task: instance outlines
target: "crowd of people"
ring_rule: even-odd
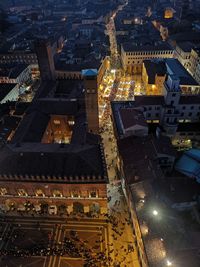
[[[97,238],[91,242],[84,238],[85,239],[80,238],[77,231],[71,230],[67,236],[63,234],[63,239],[57,243],[54,241],[55,229],[63,229],[62,225],[55,224],[52,232],[51,237],[47,243],[40,241],[41,237],[38,242],[34,241],[33,243],[24,249],[20,242],[23,243],[23,239],[27,239],[26,233],[23,229],[21,225],[15,222],[8,224],[13,228],[18,226],[11,236],[10,232],[12,233],[11,229],[7,233],[2,241],[3,242],[7,243],[7,247],[0,250],[0,255],[2,260],[7,256],[23,257],[38,256],[66,256],[83,259],[84,263],[84,267],[110,266],[114,266],[118,267],[121,263],[125,261],[126,255],[133,252],[134,250],[133,246],[127,245],[123,245],[119,248],[114,248],[114,241],[119,239],[117,238],[122,235],[125,229],[125,225],[131,223],[130,219],[124,218],[119,217],[121,216],[115,216],[108,213],[104,213],[103,215],[107,224],[110,224],[113,232],[113,241],[111,240],[107,245],[103,236],[103,230],[104,226],[96,226]],[[34,226],[35,230],[40,232],[43,231],[42,227],[39,222],[35,222]],[[115,206],[120,205],[117,200]],[[44,235],[44,240],[46,237],[44,233]],[[121,260],[116,260],[119,258]]]

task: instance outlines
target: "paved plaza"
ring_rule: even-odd
[[[66,267],[80,267],[85,266],[86,260],[85,253],[88,253],[88,257],[95,258],[101,253],[109,250],[107,245],[108,241],[108,225],[106,221],[101,219],[82,219],[74,220],[70,218],[61,220],[52,218],[44,219],[12,217],[1,223],[1,243],[0,241],[1,253],[0,266],[3,267]],[[100,260],[95,266],[103,266]],[[85,250],[83,254],[81,248]]]

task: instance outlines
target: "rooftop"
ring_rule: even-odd
[[[180,172],[191,178],[196,178],[197,182],[199,182],[200,184],[200,150],[198,149],[192,149],[190,150],[185,152],[178,161],[175,166],[175,169]]]
[[[119,111],[121,120],[123,125],[123,128],[126,129],[127,129],[135,125],[139,125],[141,126],[148,127],[144,117],[143,112],[136,110],[133,108],[121,108]]]
[[[185,52],[191,52],[191,50],[194,46],[194,44],[190,42],[178,42],[177,45],[179,48]]]
[[[166,75],[167,69],[165,63],[163,61],[153,60],[144,60],[143,63],[147,72],[148,76],[148,83],[150,84],[154,84],[155,82],[156,75],[158,76],[162,76]]]
[[[2,101],[8,94],[17,84],[11,83],[4,83],[6,84],[0,83],[0,101]]]
[[[68,145],[28,143],[21,145],[7,145],[2,148],[0,152],[0,172],[1,180],[12,180],[11,176],[21,175],[27,181],[33,180],[32,176],[40,178],[42,182],[59,182],[63,183],[67,182],[72,183],[92,183],[94,178],[100,183],[107,182],[107,177],[106,170],[104,166],[104,156],[100,145]]]

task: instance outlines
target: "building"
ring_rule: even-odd
[[[177,129],[179,123],[190,122],[198,122],[200,114],[200,99],[198,95],[181,95],[181,89],[179,85],[180,81],[176,76],[168,76],[167,80],[164,84],[164,96],[136,96],[135,101],[139,106],[143,105],[146,119],[149,123],[154,122],[154,123],[158,122],[165,130],[169,135],[173,135],[176,133]]]
[[[29,80],[30,80],[31,76],[31,71],[29,66],[22,64],[23,65],[11,66],[8,65],[4,66],[2,65],[1,69],[0,67],[0,83],[13,83],[22,84]]]
[[[0,104],[3,104],[10,101],[17,101],[19,96],[19,89],[18,84],[10,83],[1,83],[0,86]]]
[[[55,69],[53,55],[51,44],[46,40],[38,40],[35,45],[36,52],[38,60],[38,64],[39,66],[41,79],[45,81],[46,80],[55,80]]]
[[[175,56],[184,67],[188,70],[190,69],[191,62],[190,58],[191,60],[191,51],[194,46],[194,44],[190,42],[178,42],[176,45],[175,52]]]
[[[191,74],[198,83],[200,84],[200,48],[193,48],[191,51],[191,57],[190,61],[189,70]]]
[[[164,61],[156,60],[144,60],[142,70],[142,79],[145,87],[146,93],[146,95],[161,95],[163,90],[163,86],[166,78],[167,76],[167,69],[166,65]]]
[[[119,111],[119,117],[122,128],[123,133],[123,137],[127,137],[132,135],[137,136],[144,136],[148,135],[148,126],[145,120],[144,116],[142,112],[134,109],[132,108],[121,108]]]
[[[180,82],[180,86],[182,94],[198,94],[200,91],[200,86],[197,82],[185,68],[177,59],[165,59],[161,60],[155,59],[157,60],[145,60],[143,63],[142,76],[144,84],[146,88],[146,94],[149,95],[163,95],[163,91],[165,79],[166,79],[167,75],[175,75],[179,78]]]
[[[34,52],[28,51],[15,51],[11,52],[7,51],[8,52],[1,52],[0,55],[0,64],[19,64],[26,64],[30,65],[32,64],[34,65],[38,63],[37,60],[37,56]]]
[[[142,67],[143,61],[148,59],[165,58],[173,58],[174,54],[174,52],[172,48],[166,43],[162,44],[163,45],[151,46],[134,46],[128,43],[126,43],[121,46],[121,60],[124,70],[130,73],[141,73],[142,71]]]
[[[125,193],[131,214],[131,217],[134,227],[135,240],[137,251],[141,266],[145,267],[150,266],[159,266],[166,259],[166,253],[161,254],[160,248],[156,242],[158,233],[153,230],[149,225],[147,220],[145,211],[142,209],[145,204],[151,206],[157,196],[153,191],[152,184],[156,183],[165,176],[162,175],[171,171],[173,167],[176,155],[176,151],[173,147],[169,138],[161,135],[146,135],[135,133],[134,131],[127,136],[123,131],[123,123],[121,119],[121,111],[126,109],[129,114],[127,120],[132,120],[132,125],[137,125],[138,124],[133,116],[132,111],[137,112],[137,107],[134,107],[134,102],[121,101],[123,102],[112,102],[112,113],[113,123],[117,140],[118,152],[118,167],[121,173],[122,187]],[[152,248],[152,243],[155,246]],[[164,245],[162,249],[164,252]]]
[[[22,120],[10,139],[6,139],[0,151],[0,184],[1,204],[8,209],[14,205],[16,209],[21,205],[28,201],[34,205],[42,204],[62,206],[66,206],[68,213],[75,212],[107,212],[107,184],[108,180],[103,148],[101,144],[99,136],[88,132],[86,114],[85,110],[83,85],[81,81],[47,81],[42,83],[35,96],[34,100],[28,107],[23,115]]]
[[[81,80],[83,79],[82,72],[83,69],[86,69],[91,66],[91,68],[95,68],[94,67],[98,70],[97,79],[98,85],[100,84],[104,75],[107,70],[110,70],[110,61],[109,57],[105,57],[103,60],[99,61],[100,60],[93,62],[95,61],[84,63],[86,64],[69,64],[62,66],[59,65],[57,66],[55,71],[57,80],[73,80],[73,79],[77,80]]]
[[[83,69],[82,74],[84,81],[85,96],[86,112],[88,127],[88,129],[90,132],[97,133],[99,132],[99,120],[98,101],[98,84],[97,77],[98,73],[96,69],[87,69],[89,70],[84,70]]]

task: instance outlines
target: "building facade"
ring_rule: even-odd
[[[165,130],[167,134],[172,136],[176,133],[179,123],[188,123],[188,122],[192,123],[199,122],[200,114],[200,99],[199,95],[182,95],[181,90],[179,84],[179,79],[175,76],[168,76],[167,80],[164,84],[164,96],[136,96],[135,98],[136,106],[143,107],[144,114],[147,122],[150,123],[157,123],[161,125]]]
[[[177,75],[180,81],[179,85],[180,85],[181,90],[182,94],[199,94],[200,92],[200,85],[191,75],[181,63],[176,59],[155,59],[153,60],[145,60],[143,63],[142,73],[142,77],[146,91],[147,96],[148,95],[163,95],[164,85],[167,75]]]
[[[200,84],[200,49],[198,48],[193,48],[191,51],[191,57],[189,69],[190,72],[197,82]]]
[[[166,44],[155,46],[142,46],[144,47],[138,46],[134,46],[127,44],[123,44],[121,47],[121,60],[123,68],[123,69],[129,73],[141,73],[142,71],[142,67],[143,61],[148,59],[165,58],[173,58],[174,54],[173,50],[170,46]]]

